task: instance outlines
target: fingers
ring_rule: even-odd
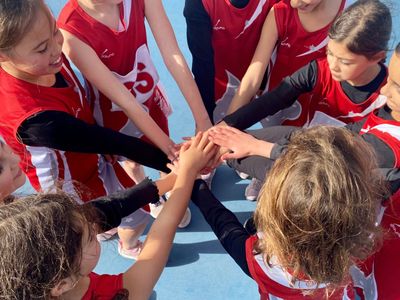
[[[201,140],[202,140],[203,134],[202,132],[198,132],[194,138],[192,140],[191,146],[196,147],[198,146]]]
[[[205,149],[205,148],[210,142],[208,138],[208,133],[202,133],[202,136],[198,146],[201,148],[199,149]]]
[[[221,160],[236,159],[241,158],[241,156],[234,152],[230,152],[232,153],[226,153],[221,156]]]

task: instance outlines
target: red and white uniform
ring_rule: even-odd
[[[214,52],[215,80],[215,97],[217,106],[214,112],[214,120],[217,121],[222,119],[226,112],[234,95],[236,90],[250,63],[258,43],[264,21],[271,7],[278,0],[252,0],[243,8],[237,8],[232,5],[229,0],[202,0],[203,5],[210,18],[212,26],[212,44]]]
[[[400,299],[400,286],[398,283],[400,276],[400,190],[398,192],[382,205],[379,220],[384,231],[384,241],[381,249],[360,266],[352,268],[352,275],[355,286],[359,294],[362,299],[377,299],[394,300]],[[387,144],[392,150],[395,156],[395,168],[400,168],[400,122],[392,120],[385,120],[371,113],[360,132],[361,135],[366,133],[375,135]]]
[[[0,120],[4,123],[0,127],[0,133],[8,144],[21,159],[20,167],[27,175],[33,187],[37,190],[47,191],[62,183],[62,190],[75,195],[75,190],[80,190],[80,185],[75,186],[76,181],[89,189],[89,193],[80,193],[79,198],[84,201],[89,201],[87,197],[90,193],[90,199],[108,194],[124,187],[133,186],[133,182],[118,163],[113,165],[106,162],[101,155],[57,150],[52,148],[28,146],[21,143],[17,137],[17,131],[20,125],[28,118],[42,111],[62,111],[90,124],[94,124],[95,122],[87,102],[83,89],[68,63],[67,59],[63,56],[64,62],[60,72],[69,86],[62,88],[45,87],[29,83],[18,79],[8,74],[0,68],[0,99],[2,99],[2,107],[0,111]]]
[[[262,254],[255,254],[253,250],[254,246],[258,239],[257,234],[247,239],[246,244],[246,258],[250,273],[253,279],[257,282],[262,300],[293,300],[316,299],[323,299],[325,294],[324,283],[318,286],[307,279],[298,280],[293,284],[290,282],[292,275],[275,262],[271,260],[270,265],[264,262]],[[336,290],[328,299],[340,299],[342,300],[355,299],[354,291],[350,282],[344,289]],[[305,295],[303,293],[311,290],[313,290],[313,294],[309,295]]]
[[[299,98],[286,112],[288,117],[283,123],[284,125],[301,126],[307,127],[317,125],[337,125],[342,126],[349,123],[358,121],[366,117],[376,109],[382,107],[386,102],[386,97],[380,94],[380,88],[387,82],[384,80],[379,88],[367,99],[363,102],[359,104],[354,103],[345,93],[342,88],[340,82],[333,80],[328,64],[327,58],[317,60],[318,73],[314,89],[304,97]],[[288,113],[290,109],[290,116]]]
[[[384,142],[390,147],[394,154],[395,158],[395,163],[394,168],[400,168],[400,122],[393,120],[386,120],[379,117],[374,113],[369,115],[360,132],[360,136],[366,133],[374,135]]]
[[[381,208],[381,223],[384,233],[384,241],[382,246],[379,251],[357,267],[353,267],[351,271],[352,278],[358,294],[361,298],[366,300],[373,299],[396,300],[400,299],[400,285],[399,285],[400,271],[400,190]]]
[[[159,76],[151,59],[147,43],[145,25],[144,0],[124,0],[120,5],[120,30],[116,31],[99,22],[86,13],[78,4],[77,0],[70,0],[62,10],[58,19],[59,27],[69,32],[90,46],[96,53],[100,59],[114,74],[116,78],[127,87],[164,132],[168,133],[168,124],[166,115],[170,114],[170,108],[165,96],[159,85]],[[116,130],[128,135],[138,137],[142,136],[141,132],[128,118],[121,108],[112,102],[93,86],[89,84],[91,106],[96,120],[99,125]]]
[[[106,300],[113,299],[123,288],[123,274],[113,275],[100,275],[93,273],[89,274],[90,282],[88,289],[85,294],[82,298],[82,300]]]
[[[278,35],[277,45],[271,58],[271,72],[269,78],[267,89],[271,90],[280,84],[283,78],[293,73],[313,60],[326,57],[326,46],[328,42],[328,32],[333,21],[317,31],[311,32],[306,31],[301,22],[298,14],[298,10],[291,7],[290,0],[282,0],[273,6],[274,9],[275,19]],[[342,0],[338,15],[348,6],[354,2],[354,0]]]
[[[273,6],[278,34],[277,44],[271,56],[269,68],[269,76],[265,90],[269,91],[279,85],[283,78],[290,75],[313,60],[326,57],[326,47],[328,43],[328,32],[333,21],[317,31],[309,32],[304,28],[300,20],[297,9],[293,9],[290,4],[290,0],[282,0]],[[294,124],[305,125],[300,123],[282,123],[282,119],[293,120],[299,112],[299,108],[298,102],[305,104],[310,101],[311,94],[307,93],[300,96],[297,103],[291,107],[281,111],[278,116],[261,121],[264,127],[268,126]],[[354,0],[342,0],[338,14],[354,2]]]

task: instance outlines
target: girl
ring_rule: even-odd
[[[205,0],[186,0],[184,10],[187,27],[187,42],[193,58],[192,67],[193,74],[209,116],[215,122],[219,122],[226,112],[234,94],[250,62],[256,48],[264,21],[270,9],[277,1],[273,0],[262,1],[258,0],[231,0],[227,1]]]
[[[129,0],[107,1],[81,0],[70,0],[62,10],[59,17],[58,22],[65,38],[64,51],[83,74],[93,92],[90,100],[97,123],[101,125],[135,137],[143,137],[156,145],[167,154],[173,154],[172,150],[174,143],[169,137],[167,117],[171,111],[165,95],[160,85],[158,73],[152,62],[147,44],[145,23],[145,19],[148,21],[167,67],[177,83],[188,103],[195,118],[197,130],[206,130],[212,125],[201,101],[201,97],[185,60],[179,48],[171,26],[164,11],[161,1]],[[126,169],[136,181],[141,181],[144,177],[143,169],[130,162],[124,162]]]
[[[391,32],[391,18],[390,11],[382,2],[371,0],[361,0],[347,8],[333,23],[329,31],[329,41],[327,47],[327,57],[310,63],[282,81],[275,89],[261,96],[232,114],[224,118],[225,123],[237,128],[244,129],[267,117],[265,124],[274,125],[282,123],[282,120],[277,121],[282,115],[286,117],[285,125],[308,126],[315,124],[337,124],[342,122],[347,123],[359,120],[384,103],[383,99],[377,92],[385,82],[386,74],[386,68],[380,62],[384,59]],[[254,181],[248,192],[254,200],[262,183]],[[290,107],[290,113],[283,110]]]
[[[228,114],[233,112],[250,101],[259,90],[265,72],[269,63],[268,77],[266,90],[269,91],[276,87],[281,81],[285,77],[291,74],[311,61],[320,58],[324,57],[328,40],[328,31],[335,18],[347,7],[355,1],[353,0],[337,0],[333,1],[323,0],[283,0],[273,6],[265,20],[257,47],[251,62],[244,76],[228,110]],[[280,124],[278,120],[275,120],[277,123],[271,125],[276,125]]]
[[[323,0],[302,1],[298,0],[284,0],[274,5],[264,22],[263,29],[256,51],[248,68],[233,98],[228,110],[228,115],[249,102],[256,94],[260,88],[264,75],[267,79],[263,84],[262,90],[270,91],[278,85],[284,77],[291,74],[314,59],[324,57],[328,40],[328,31],[335,18],[348,6],[355,1],[351,0],[337,0],[333,1]],[[263,127],[285,123],[285,118],[291,118],[293,113],[295,114],[299,106],[291,106],[273,117],[261,120]],[[245,191],[246,200],[255,200],[262,185],[263,184],[254,177]],[[304,94],[299,101],[307,102],[308,94]],[[266,75],[266,70],[269,63],[269,67]]]
[[[63,55],[61,50],[63,39],[50,12],[42,0],[19,0],[11,2],[0,0],[0,18],[2,25],[0,29],[0,97],[2,101],[0,133],[14,152],[20,156],[22,169],[27,175],[33,187],[38,190],[46,191],[53,188],[59,180],[63,182],[61,187],[64,191],[74,194],[78,183],[87,187],[90,193],[75,194],[77,201],[84,202],[91,198],[105,195],[135,184],[118,164],[107,163],[101,154],[121,155],[166,172],[167,157],[162,151],[138,139],[96,125],[87,103],[84,91]],[[137,210],[132,218],[124,219],[119,231],[126,248],[132,250],[132,257],[141,249],[138,239],[150,218],[145,210]]]
[[[371,0],[360,0],[349,7],[335,20],[329,31],[329,41],[327,47],[327,57],[310,63],[282,81],[274,90],[261,96],[234,113],[223,119],[227,124],[237,128],[243,129],[248,127],[267,116],[272,116],[283,109],[293,105],[298,97],[305,93],[311,93],[311,96],[307,102],[300,102],[296,104],[298,110],[295,114],[287,123],[288,125],[307,126],[318,124],[333,124],[354,122],[361,119],[377,108],[384,104],[384,98],[379,96],[379,90],[384,84],[386,80],[386,68],[381,62],[385,57],[391,33],[391,16],[390,11],[381,1]]]
[[[292,138],[287,150],[276,162],[272,169],[259,198],[255,214],[258,235],[249,235],[234,215],[215,198],[203,182],[197,180],[191,198],[199,208],[224,247],[246,274],[253,278],[258,284],[262,299],[326,299],[354,299],[353,290],[349,281],[349,269],[359,259],[364,258],[372,252],[379,239],[379,231],[375,224],[377,216],[376,211],[379,204],[379,194],[382,184],[379,176],[370,176],[376,166],[372,149],[358,136],[343,128],[327,127],[316,127],[298,133]]]
[[[2,255],[0,267],[0,298],[15,299],[51,299],[55,298],[70,299],[128,299],[127,291],[130,299],[148,299],[167,261],[177,226],[185,211],[197,172],[203,168],[215,151],[213,144],[208,142],[207,136],[198,134],[190,146],[183,147],[180,152],[180,168],[169,200],[150,230],[137,262],[123,274],[115,275],[98,275],[92,272],[100,256],[100,248],[95,236],[95,232],[115,226],[128,211],[123,211],[117,206],[110,210],[110,206],[115,202],[96,201],[79,206],[64,193],[44,194],[19,199],[13,203],[0,207],[0,237],[3,242],[0,247]],[[152,186],[152,194],[157,194],[157,188]],[[14,251],[18,247],[18,256]]]
[[[400,293],[396,280],[400,275],[396,275],[400,269],[398,257],[400,246],[399,222],[400,206],[400,91],[400,44],[398,44],[389,65],[388,83],[381,89],[381,93],[387,97],[387,104],[359,122],[346,125],[348,129],[358,134],[373,147],[378,159],[378,166],[388,185],[390,193],[387,200],[383,200],[379,220],[386,232],[384,242],[380,250],[364,262],[352,267],[351,272],[354,284],[362,299],[396,299]],[[280,155],[290,142],[290,135],[295,131],[300,129],[293,127],[286,126],[284,127],[272,127],[252,132],[258,139],[232,128],[219,128],[217,135],[210,132],[212,141],[229,148],[234,152],[225,156],[239,158],[258,148],[258,153],[251,153],[274,159],[264,159],[259,156],[246,157],[233,162],[241,170],[263,180],[267,171],[267,175],[275,160]],[[282,131],[286,134],[279,136]],[[271,140],[276,141],[272,145]]]

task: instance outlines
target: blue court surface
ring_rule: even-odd
[[[192,299],[190,300],[221,299],[237,300],[252,299],[259,299],[257,285],[241,271],[223,249],[196,207],[190,204],[192,212],[192,222],[187,228],[178,230],[168,263],[158,282],[150,299],[171,300]],[[171,135],[175,142],[179,142],[183,136],[192,136],[194,131],[194,124],[188,107],[178,88],[164,65],[149,29],[148,30],[148,38],[152,56],[175,112],[170,117],[170,129]],[[251,212],[255,210],[255,203],[244,200],[244,190],[249,181],[240,179],[235,172],[226,166],[222,166],[218,168],[212,184],[212,189],[216,196],[243,221],[250,216]],[[113,274],[123,272],[131,265],[133,261],[120,257],[117,252],[117,239],[102,243],[102,254],[95,272]],[[173,27],[180,46],[189,64],[191,63],[191,57],[186,42],[186,25],[182,13],[185,0],[165,0],[164,5]],[[400,33],[399,6],[398,1],[390,0],[393,7],[394,22],[393,26],[395,32]],[[56,17],[66,1],[62,0],[46,0]],[[157,173],[153,170],[146,170],[147,175],[153,178],[157,178]],[[399,42],[398,34],[393,37],[394,41]],[[29,186],[24,186],[25,192],[30,191]]]

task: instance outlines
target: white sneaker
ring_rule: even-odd
[[[250,201],[254,201],[256,200],[261,189],[262,188],[263,182],[255,178],[253,178],[250,183],[246,188],[245,191],[245,195],[246,199]]]
[[[119,239],[118,246],[118,253],[122,256],[126,258],[131,259],[137,260],[138,257],[141,251],[144,243],[139,240],[138,240],[136,247],[129,249],[124,249],[122,245],[122,241],[120,240]]]
[[[205,181],[206,182],[209,189],[211,190],[212,181],[216,171],[214,168],[210,173],[202,175],[200,175],[201,179]]]
[[[150,203],[150,214],[153,218],[157,218],[163,208],[165,201],[161,196],[160,199],[156,204],[154,204]],[[191,212],[189,208],[187,208],[185,213],[181,221],[178,225],[179,228],[184,228],[188,226],[191,220]],[[165,194],[166,198],[168,199],[169,195]]]
[[[153,218],[157,218],[163,208],[163,207],[165,200],[161,197],[160,197],[158,202],[154,204],[152,203],[149,204],[150,208],[150,214]]]
[[[116,228],[113,228],[105,232],[97,234],[96,237],[99,242],[106,241],[111,239],[117,234],[118,230],[117,226]]]
[[[185,213],[181,221],[178,225],[178,228],[182,228],[181,229],[186,227],[190,224],[191,218],[191,212],[189,208],[187,208]]]
[[[248,178],[249,176],[249,175],[243,172],[237,171],[239,170],[235,170],[237,174],[240,178],[244,180]]]

